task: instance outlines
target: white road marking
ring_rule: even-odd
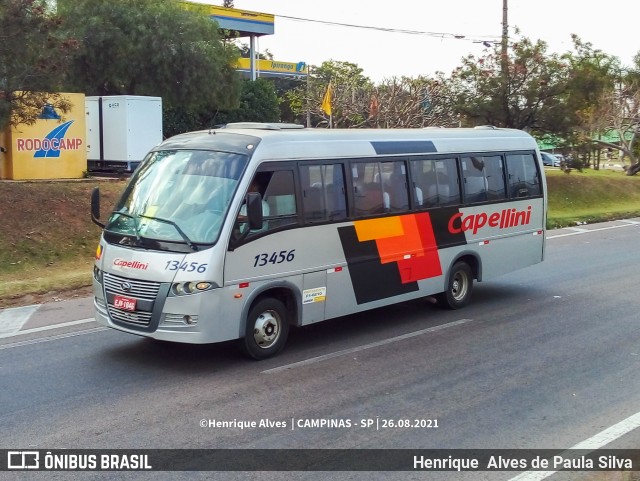
[[[579,233],[589,232],[589,229],[576,227],[566,227],[563,229],[568,230],[569,230]]]
[[[552,239],[564,237],[584,234],[593,232],[597,232],[607,230],[620,228],[640,225],[640,222],[632,221],[619,221],[622,222],[626,222],[623,224],[598,228],[589,229],[573,228],[564,228],[566,229],[577,230],[574,232],[549,236],[546,237],[547,240]]]
[[[395,342],[452,327],[473,321],[470,319],[462,319],[460,320],[426,329],[405,334],[380,341],[344,350],[320,356],[278,367],[262,371],[263,374],[271,374],[299,367],[319,362],[352,353],[357,352]]]
[[[55,340],[78,336],[108,330],[110,329],[107,327],[98,327],[82,331],[67,333],[49,337],[35,339],[16,342],[9,344],[4,345],[0,345],[0,350],[10,349],[13,348],[41,343],[48,342]]]
[[[10,308],[0,311],[0,337],[7,337],[7,335],[19,331],[22,327],[39,308],[40,304],[32,305],[14,308]]]
[[[85,319],[77,320],[63,323],[53,324],[36,328],[28,329],[20,331],[19,330],[4,334],[0,334],[0,339],[18,336],[55,329],[66,327],[73,326],[86,323],[95,322],[95,318],[89,318]]]
[[[640,427],[640,412],[639,412],[587,439],[573,446],[568,450],[579,450],[588,451],[581,453],[583,455],[603,447],[630,432]],[[538,481],[546,478],[556,473],[558,471],[527,471],[511,479],[510,481]],[[571,454],[560,453],[561,456],[569,458]]]

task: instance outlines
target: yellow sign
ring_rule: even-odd
[[[274,33],[274,15],[264,13],[225,7],[192,2],[182,1],[181,4],[184,9],[198,12],[207,15],[212,19],[216,21],[221,29],[238,31],[242,36],[251,35],[269,35]]]
[[[21,125],[9,127],[4,134],[4,141],[1,145],[8,151],[0,159],[0,178],[17,180],[36,179],[81,178],[87,167],[86,138],[85,95],[77,93],[63,93],[73,106],[62,118],[40,118],[32,125]],[[59,117],[56,112],[43,108],[43,117]]]
[[[272,60],[258,59],[256,63],[256,71],[268,74],[288,74],[292,76],[306,76],[308,71],[306,64],[302,62],[295,63],[291,62],[285,62]],[[250,58],[240,58],[236,65],[236,69],[242,71],[250,69]]]

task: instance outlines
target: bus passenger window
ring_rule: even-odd
[[[506,157],[508,176],[509,193],[511,198],[528,197],[541,195],[541,190],[538,171],[536,167],[535,157],[531,154],[511,154]]]
[[[352,164],[353,188],[356,216],[366,216],[385,213],[406,212],[409,208],[406,167],[404,161],[396,161],[392,162],[365,162]]]
[[[505,199],[506,195],[504,171],[502,156],[495,156],[487,156],[483,157],[485,168],[484,172],[486,177],[487,191],[488,201]]]
[[[462,159],[462,164],[464,184],[465,194],[465,199],[467,203],[473,203],[482,202],[487,200],[487,189],[486,180],[484,174],[484,163],[482,157],[466,157]]]
[[[462,158],[462,163],[466,200],[467,203],[473,203],[505,199],[506,195],[502,157],[495,155],[493,156],[475,156]]]
[[[325,164],[321,165],[301,165],[300,170],[303,200],[303,209],[305,222],[312,223],[340,220],[346,218],[346,204],[343,169],[341,164]]]
[[[416,204],[419,208],[422,207],[427,208],[439,206],[456,205],[460,203],[460,195],[456,163],[456,159],[452,158],[450,159],[434,159],[414,160],[410,162],[414,186]]]
[[[455,158],[449,159],[435,160],[435,168],[437,177],[438,191],[438,200],[440,206],[448,206],[460,204],[460,185],[458,179],[457,162]]]
[[[432,160],[415,160],[410,162],[414,187],[415,201],[418,208],[425,207],[432,207],[438,205],[438,198],[436,180],[436,176],[434,168],[434,164]]]
[[[386,195],[383,199],[385,203],[385,208],[390,212],[402,212],[407,211],[409,207],[407,187],[407,181],[406,168],[404,162],[399,161],[393,162],[382,162],[381,168],[383,183],[383,190]]]
[[[264,197],[270,207],[270,213],[269,218],[288,216],[296,216],[295,188],[292,171],[277,171],[273,173],[265,191]]]
[[[388,198],[383,191],[382,180],[380,173],[380,166],[378,162],[371,162],[369,163],[356,163],[352,165],[354,187],[355,211],[357,216],[366,216],[385,213],[385,205],[388,205]]]

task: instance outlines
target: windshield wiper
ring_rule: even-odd
[[[140,214],[139,218],[145,218],[172,225],[184,240],[187,245],[194,251],[199,251],[198,247],[193,243],[184,231],[180,228],[178,224],[173,221],[166,219],[151,216],[141,215]]]
[[[111,213],[113,214],[117,214],[132,219],[134,224],[134,229],[137,242],[138,245],[142,245],[142,240],[139,231],[138,217],[135,216],[130,214],[115,210]]]

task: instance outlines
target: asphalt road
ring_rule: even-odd
[[[0,340],[0,447],[10,449],[115,448],[492,448],[569,448],[640,412],[640,299],[636,291],[640,281],[640,219],[548,232],[547,261],[489,282],[477,284],[471,305],[460,311],[443,311],[424,299],[294,330],[282,355],[262,362],[244,360],[232,343],[210,346],[171,345],[99,328],[90,322],[64,330],[47,330]],[[257,473],[217,473],[214,479],[510,479],[519,473],[355,473]],[[65,473],[46,473],[46,479],[212,479],[211,473]],[[210,427],[216,422],[267,421],[284,423],[284,427]],[[634,448],[640,446],[640,434],[636,428],[607,447]],[[352,424],[348,427],[309,427],[304,424],[319,419]],[[428,427],[382,427],[405,419]],[[378,429],[359,425],[366,419],[377,419]],[[550,479],[585,479],[564,473]],[[10,479],[34,479],[11,473]]]

